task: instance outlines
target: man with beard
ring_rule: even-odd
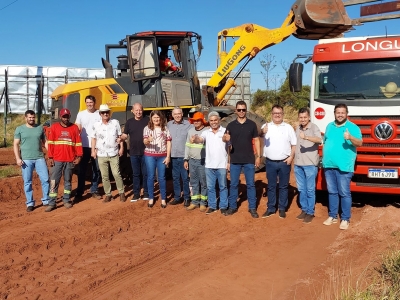
[[[74,166],[79,163],[83,154],[81,139],[78,126],[70,122],[71,113],[68,109],[64,108],[59,112],[60,122],[56,123],[51,126],[48,141],[48,154],[49,164],[52,169],[51,171],[49,201],[49,205],[45,211],[50,212],[56,209],[56,200],[58,193],[58,189],[62,174],[64,178],[64,185],[63,202],[65,208],[71,208],[73,204],[69,203],[71,191],[71,182]]]
[[[329,218],[322,223],[325,225],[330,225],[337,223],[337,219],[339,207],[339,195],[341,202],[341,208],[342,212],[341,217],[340,229],[344,230],[348,229],[351,212],[352,199],[350,189],[350,183],[353,175],[355,162],[357,153],[356,148],[362,146],[362,135],[359,127],[347,119],[348,109],[346,104],[337,104],[334,109],[335,120],[327,125],[323,139],[323,157],[322,161],[329,197]]]
[[[21,167],[24,184],[24,188],[26,199],[27,212],[32,212],[34,209],[35,203],[33,199],[32,180],[33,170],[35,169],[41,182],[42,190],[42,198],[41,200],[44,206],[48,205],[49,197],[48,199],[49,187],[49,176],[42,148],[45,142],[45,135],[42,125],[35,125],[35,113],[32,109],[25,112],[25,118],[26,124],[17,127],[14,134],[14,138],[13,147],[17,165]]]

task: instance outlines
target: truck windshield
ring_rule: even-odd
[[[400,99],[400,60],[380,60],[378,61],[366,61],[344,62],[321,63],[316,66],[316,99],[345,99],[350,100],[355,99],[359,100],[364,99]]]

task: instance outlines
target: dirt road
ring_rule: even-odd
[[[21,177],[0,180],[0,299],[248,299],[320,299],[325,295],[332,294],[340,283],[335,276],[353,281],[366,267],[379,263],[379,253],[399,241],[398,208],[394,207],[396,198],[383,202],[364,201],[364,196],[355,197],[355,202],[363,201],[353,208],[353,215],[350,230],[340,231],[338,226],[325,226],[321,224],[327,216],[326,194],[319,194],[315,220],[308,226],[295,219],[299,211],[296,201],[294,178],[291,179],[290,204],[286,219],[281,219],[276,215],[267,219],[252,219],[248,212],[244,184],[241,188],[238,213],[227,218],[219,213],[206,215],[198,210],[187,212],[183,206],[172,206],[162,209],[159,202],[151,209],[147,207],[147,201],[121,203],[118,199],[106,204],[88,197],[68,211],[58,202],[59,208],[52,213],[44,213],[44,207],[39,206],[31,213],[25,212],[23,185]],[[257,173],[258,213],[262,214],[266,207],[266,197],[262,197],[266,186],[265,173]],[[0,149],[0,166],[14,163],[11,151]],[[40,199],[40,182],[35,176],[35,199]],[[353,279],[348,275],[346,266],[350,266]],[[130,186],[126,187],[127,196],[131,195]],[[72,186],[76,188],[76,177]]]

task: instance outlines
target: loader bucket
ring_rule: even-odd
[[[345,32],[353,28],[352,23],[341,0],[296,0],[292,7],[292,10],[294,14],[294,21],[297,28],[296,32],[292,35],[300,39],[319,39],[339,37]]]

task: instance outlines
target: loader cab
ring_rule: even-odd
[[[197,74],[196,63],[201,53],[202,45],[200,36],[192,32],[172,32],[154,31],[133,34],[126,37],[117,48],[126,48],[126,55],[118,55],[118,60],[117,75],[110,74],[126,92],[128,96],[127,111],[134,103],[138,102],[143,105],[145,112],[153,108],[160,109],[170,109],[175,106],[186,107],[190,109],[201,103],[200,86]],[[117,45],[107,45],[106,50],[107,61],[109,61],[109,52]],[[171,67],[165,68],[166,60]],[[197,53],[195,53],[194,47],[197,43]]]

